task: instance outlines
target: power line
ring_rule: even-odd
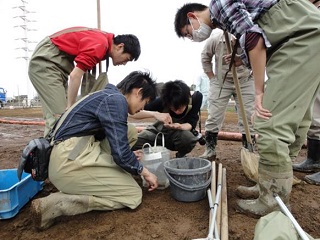
[[[37,29],[31,28],[30,25],[36,21],[32,19],[30,19],[30,14],[35,13],[34,11],[29,11],[27,7],[29,1],[25,0],[20,0],[22,4],[18,6],[12,8],[17,9],[22,13],[14,17],[22,22],[14,26],[14,28],[19,28],[23,30],[23,37],[16,38],[15,40],[20,41],[23,45],[14,49],[18,50],[22,50],[24,54],[16,58],[21,58],[25,60],[26,68],[25,76],[26,76],[28,100],[30,101],[33,96],[32,92],[30,88],[30,81],[27,74],[30,57],[30,53],[34,50],[30,48],[31,44],[37,43],[36,42],[29,39],[29,32],[33,31],[37,31]]]

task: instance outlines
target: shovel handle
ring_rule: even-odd
[[[248,122],[245,110],[244,111],[244,106],[242,96],[239,82],[236,71],[235,64],[232,64],[232,69],[233,79],[236,90],[237,95],[238,97],[240,110],[242,115],[242,119],[245,130],[247,142],[253,145],[250,133],[249,128]],[[227,46],[228,53],[231,54],[232,52],[231,48],[231,44],[228,32],[225,31],[224,33],[225,39]]]

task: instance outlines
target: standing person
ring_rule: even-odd
[[[201,73],[196,79],[196,85],[195,90],[201,92],[203,96],[201,108],[201,110],[207,110],[208,108],[208,102],[209,84],[209,79],[206,73]]]
[[[140,175],[144,177],[151,191],[158,187],[157,177],[141,164],[138,152],[134,153],[130,150],[137,138],[137,132],[129,129],[127,123],[128,113],[133,114],[143,109],[145,104],[156,97],[156,87],[155,82],[148,73],[132,72],[116,86],[108,84],[105,89],[93,93],[80,100],[67,111],[67,115],[55,135],[55,144],[52,149],[49,166],[49,179],[60,192],[53,193],[46,197],[37,199],[31,203],[38,229],[45,229],[51,226],[57,217],[80,214],[94,210],[114,210],[127,207],[134,209],[139,206],[142,200],[142,191],[132,175]]]
[[[197,123],[199,119],[199,113],[202,102],[202,94],[196,90],[191,96],[190,89],[187,84],[180,80],[176,80],[167,82],[163,85],[160,96],[155,100],[146,105],[143,111],[131,117],[138,119],[154,117],[157,121],[152,125],[138,134],[138,139],[133,148],[135,150],[142,148],[143,144],[148,143],[153,145],[157,135],[160,131],[164,134],[165,142],[165,147],[173,151],[177,151],[176,156],[178,158],[183,157],[190,152],[191,152],[198,141],[200,136],[196,130]],[[157,145],[162,144],[161,136],[158,136],[157,141]]]
[[[27,108],[27,98],[24,98],[22,102],[22,104],[23,108]]]
[[[319,87],[320,81],[319,54],[320,16],[316,9],[309,1],[289,0],[244,1],[218,0],[212,0],[209,7],[195,3],[186,4],[177,11],[175,19],[175,31],[179,37],[187,37],[196,41],[203,41],[210,36],[212,29],[217,28],[228,31],[238,39],[243,50],[241,57],[243,62],[252,68],[255,85],[255,105],[254,128],[258,135],[257,146],[259,153],[259,198],[251,200],[241,200],[237,202],[238,208],[241,212],[258,217],[265,215],[279,208],[273,196],[274,193],[278,194],[287,205],[289,202],[289,198],[292,188],[293,174],[291,156],[291,147],[298,138],[305,138],[311,122],[311,107]],[[265,70],[268,78],[265,83]]]
[[[293,170],[303,172],[318,172],[310,175],[306,175],[304,179],[311,184],[320,185],[320,91],[319,91],[316,99],[314,104],[313,111],[312,123],[309,130],[307,134],[307,159],[300,163],[293,164]]]
[[[44,135],[46,136],[56,121],[63,112],[75,103],[82,78],[85,72],[92,69],[97,64],[101,61],[112,59],[114,65],[124,65],[129,61],[138,60],[141,51],[138,38],[130,34],[116,36],[112,33],[108,33],[100,30],[84,27],[73,27],[55,33],[43,39],[36,48],[31,58],[29,65],[29,77],[38,94],[41,101],[45,124],[45,128]]]
[[[293,164],[293,170],[297,171],[306,172],[312,172],[317,171],[314,174],[306,175],[304,179],[311,184],[320,185],[320,91],[318,91],[316,99],[314,103],[312,121],[310,128],[307,134],[307,158],[302,162],[298,164]],[[311,1],[319,10],[320,6],[320,1],[318,0],[316,1]]]
[[[238,98],[233,80],[232,72],[228,72],[229,66],[223,59],[223,56],[228,54],[223,31],[217,28],[215,31],[207,41],[201,54],[201,60],[204,72],[205,72],[210,80],[209,99],[208,117],[205,124],[205,130],[206,146],[204,154],[199,157],[208,158],[215,157],[216,153],[215,149],[217,144],[218,133],[222,126],[226,109],[228,105],[229,99],[233,96],[235,100],[238,118],[239,129],[242,134],[242,142],[244,147],[248,147],[245,131],[240,110]],[[236,68],[243,100],[244,107],[246,112],[247,122],[251,122],[250,118],[254,110],[254,85],[252,76],[249,69],[242,65]],[[253,142],[255,141],[253,126],[250,123],[250,132]],[[214,56],[215,67],[213,71],[213,58]],[[227,75],[225,81],[224,77],[227,72]]]

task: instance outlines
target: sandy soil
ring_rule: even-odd
[[[170,196],[170,188],[148,192],[144,189],[143,203],[135,210],[126,209],[107,212],[99,212],[95,211],[80,215],[69,217],[61,217],[56,224],[47,230],[40,232],[35,230],[30,213],[30,203],[26,204],[21,210],[16,217],[5,220],[0,220],[0,239],[22,239],[26,240],[45,239],[125,239],[140,240],[159,239],[186,240],[195,238],[206,237],[208,232],[208,202],[206,198],[200,201],[191,203],[178,202]],[[253,185],[244,176],[240,162],[240,154],[241,143],[237,141],[218,140],[218,153],[216,162],[221,164],[226,168],[227,172],[229,240],[246,240],[253,239],[255,226],[258,220],[239,213],[235,209],[237,197],[234,192],[238,185]],[[44,126],[38,125],[31,125],[9,124],[0,123],[0,169],[16,168],[22,150],[32,138],[42,136]],[[320,238],[319,224],[320,220],[319,205],[320,194],[319,187],[303,183],[294,187],[291,196],[291,211],[303,229],[315,238]],[[11,119],[16,118],[35,121],[41,120],[41,109],[19,109],[11,110],[1,109],[0,114],[0,119]],[[237,119],[235,113],[227,112],[225,121],[222,131],[237,132]],[[37,194],[35,198],[43,197],[57,190],[48,182],[42,191]],[[197,145],[189,156],[198,156],[204,152],[203,146]],[[298,161],[302,161],[306,154],[306,149],[302,149]],[[294,173],[299,178],[303,178],[304,173]],[[207,114],[202,114],[202,124],[205,120]],[[140,185],[141,180],[136,178]]]

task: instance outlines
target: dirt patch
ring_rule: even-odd
[[[43,232],[37,232],[34,227],[30,213],[30,203],[26,204],[14,218],[0,221],[0,239],[22,239],[26,240],[45,239],[125,239],[140,240],[159,239],[186,240],[195,238],[206,237],[208,232],[208,203],[207,199],[192,203],[185,203],[174,200],[170,195],[170,188],[149,193],[144,188],[143,203],[135,210],[124,209],[115,211],[103,212],[95,211],[80,215],[69,217],[61,217],[54,226]],[[227,171],[228,211],[229,240],[253,240],[254,230],[257,220],[235,211],[236,201],[235,189],[239,185],[252,185],[243,174],[240,162],[240,154],[241,143],[237,141],[218,140],[218,155],[217,163],[222,163]],[[22,150],[31,138],[42,136],[44,126],[32,125],[6,124],[0,123],[0,152],[0,169],[16,168]],[[320,223],[319,204],[320,194],[319,187],[307,184],[303,184],[294,187],[291,196],[291,211],[303,229],[315,238],[320,238],[319,221]],[[28,109],[0,110],[0,118],[10,119],[17,117],[27,120],[41,121],[42,114],[39,108]],[[235,112],[227,112],[224,125],[222,131],[237,132],[237,118]],[[45,185],[43,190],[34,197],[37,198],[45,196],[57,190],[50,183]],[[189,156],[198,156],[203,153],[205,147],[197,145]],[[307,152],[303,148],[297,160],[302,160]],[[202,114],[202,126],[203,126],[207,114]],[[300,173],[294,174],[301,179],[306,174]],[[141,185],[141,180],[136,178]]]

